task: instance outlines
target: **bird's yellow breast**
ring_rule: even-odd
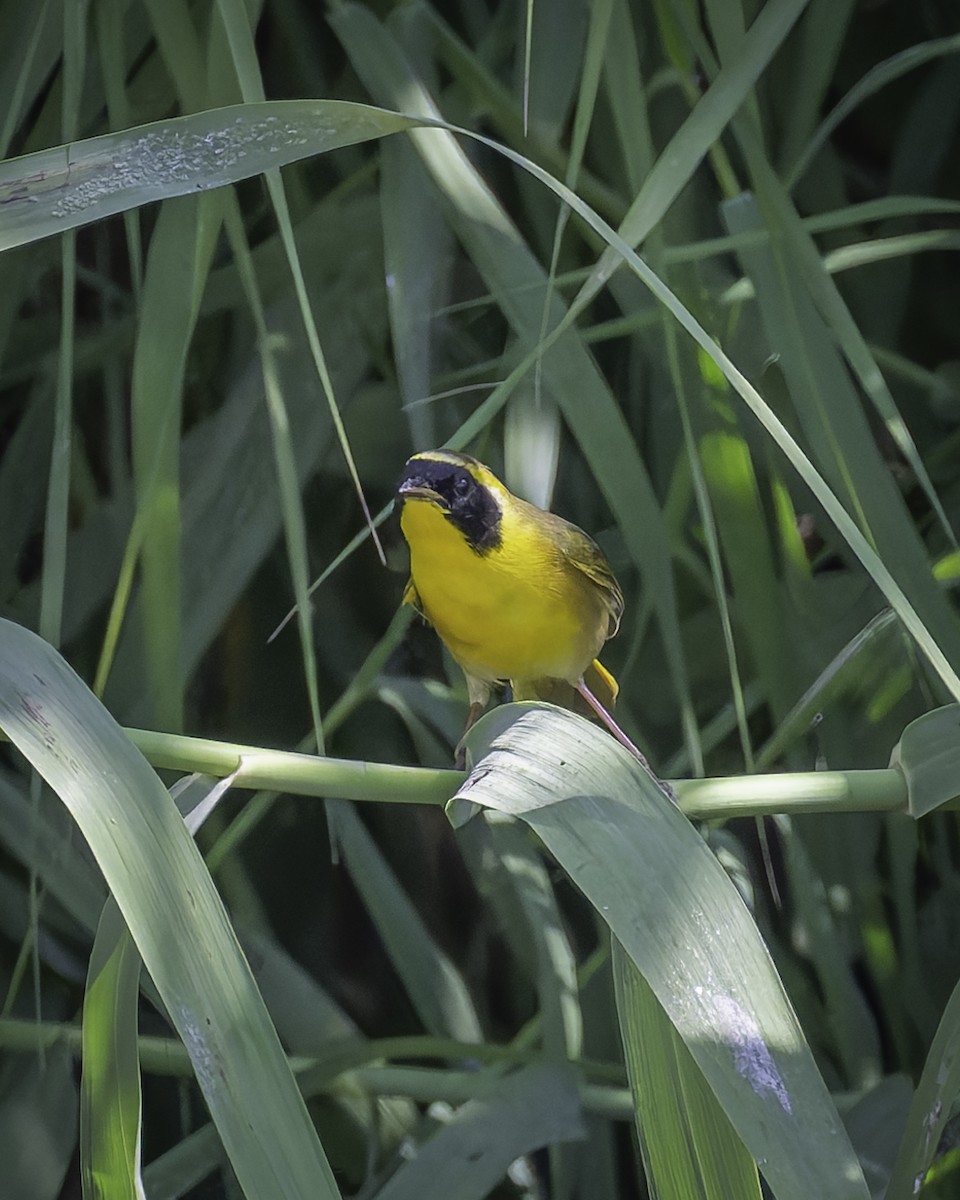
[[[422,611],[467,674],[488,681],[507,679],[515,681],[555,678],[575,683],[594,659],[609,632],[610,611],[596,583],[574,565],[531,515],[537,511],[510,496],[502,511],[499,545],[479,554],[437,504],[421,499],[405,500],[400,522],[411,553],[411,579]]]

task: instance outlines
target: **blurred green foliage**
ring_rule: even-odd
[[[960,515],[959,24],[951,3],[566,0],[532,5],[343,4],[53,0],[0,7],[3,112],[0,175],[0,602],[3,614],[56,644],[120,724],[268,747],[314,747],[358,761],[448,768],[464,715],[465,687],[428,628],[395,617],[406,574],[395,516],[380,523],[386,566],[364,532],[364,510],[380,515],[412,450],[455,443],[488,462],[512,487],[596,533],[625,587],[628,616],[604,658],[621,682],[620,719],[665,776],[884,767],[906,724],[956,696],[942,662],[960,672],[955,529]],[[510,852],[478,821],[455,833],[437,806],[322,804],[291,795],[225,796],[198,837],[287,1050],[313,1062],[301,1083],[342,1192],[370,1196],[453,1194],[429,1156],[456,1163],[463,1196],[668,1197],[669,1185],[638,1182],[607,935],[596,911],[524,834]],[[902,1195],[933,1160],[957,1087],[922,1083],[950,1059],[960,964],[958,838],[952,811],[913,822],[898,813],[796,814],[704,830],[763,934],[824,1079],[837,1098],[872,1194]],[[11,750],[0,773],[0,1159],[17,1165],[11,1196],[76,1197],[76,1083],[67,1053],[25,1054],[20,1022],[76,1023],[104,891],[98,871],[55,795],[41,794]],[[159,1071],[143,1045],[146,1195],[237,1196],[186,1064]],[[711,347],[698,346],[594,221],[573,214],[516,156],[557,179],[623,238],[764,399],[765,429]],[[359,105],[466,127],[490,142],[405,125]],[[498,1150],[475,1167],[446,1105]],[[826,488],[862,536],[865,551],[837,531]],[[169,1033],[146,987],[140,1033]],[[404,1176],[411,1149],[441,1131],[419,1174]],[[889,612],[895,586],[916,618],[911,637]],[[809,459],[810,475],[798,477],[775,416]],[[256,109],[263,99],[354,104]],[[267,638],[295,602],[308,617]],[[944,1195],[952,1150],[928,1190]],[[336,562],[307,605],[306,585]],[[502,1078],[503,1061],[531,1072]]]

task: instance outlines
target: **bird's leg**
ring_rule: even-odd
[[[466,735],[482,714],[486,705],[486,699],[482,700],[474,700],[470,703],[466,723],[464,729],[455,751],[454,767],[458,770],[465,770],[466,764],[466,752],[464,741]]]
[[[609,712],[593,694],[581,677],[577,685],[577,690],[597,716],[619,742],[631,753],[649,770],[651,769],[644,755],[620,727]]]
[[[610,733],[635,757],[664,793],[675,804],[679,803],[677,795],[671,786],[656,775],[645,756],[621,728],[610,713],[593,694],[581,677],[576,686],[577,690]]]

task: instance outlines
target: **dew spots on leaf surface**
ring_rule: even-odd
[[[86,163],[82,157],[70,164],[69,172],[76,177],[52,209],[53,215],[60,218],[74,215],[119,193],[140,190],[160,192],[167,187],[174,194],[184,191],[184,185],[204,189],[241,176],[244,172],[238,169],[252,151],[275,153],[312,142],[321,149],[330,132],[312,120],[299,123],[268,115],[256,122],[239,116],[231,123],[207,131],[171,129],[147,133],[119,147],[108,161],[106,157]]]

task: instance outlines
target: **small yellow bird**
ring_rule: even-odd
[[[397,491],[402,504],[401,527],[410,549],[411,577],[402,599],[416,608],[433,627],[465,673],[470,707],[465,733],[485,709],[493,684],[509,679],[515,699],[558,699],[569,686],[576,690],[615,736],[642,761],[643,757],[618,726],[584,678],[612,705],[619,689],[614,677],[596,660],[602,645],[618,631],[624,603],[621,589],[598,545],[582,529],[512,494],[484,464],[469,456],[444,449],[415,454],[406,464]]]

